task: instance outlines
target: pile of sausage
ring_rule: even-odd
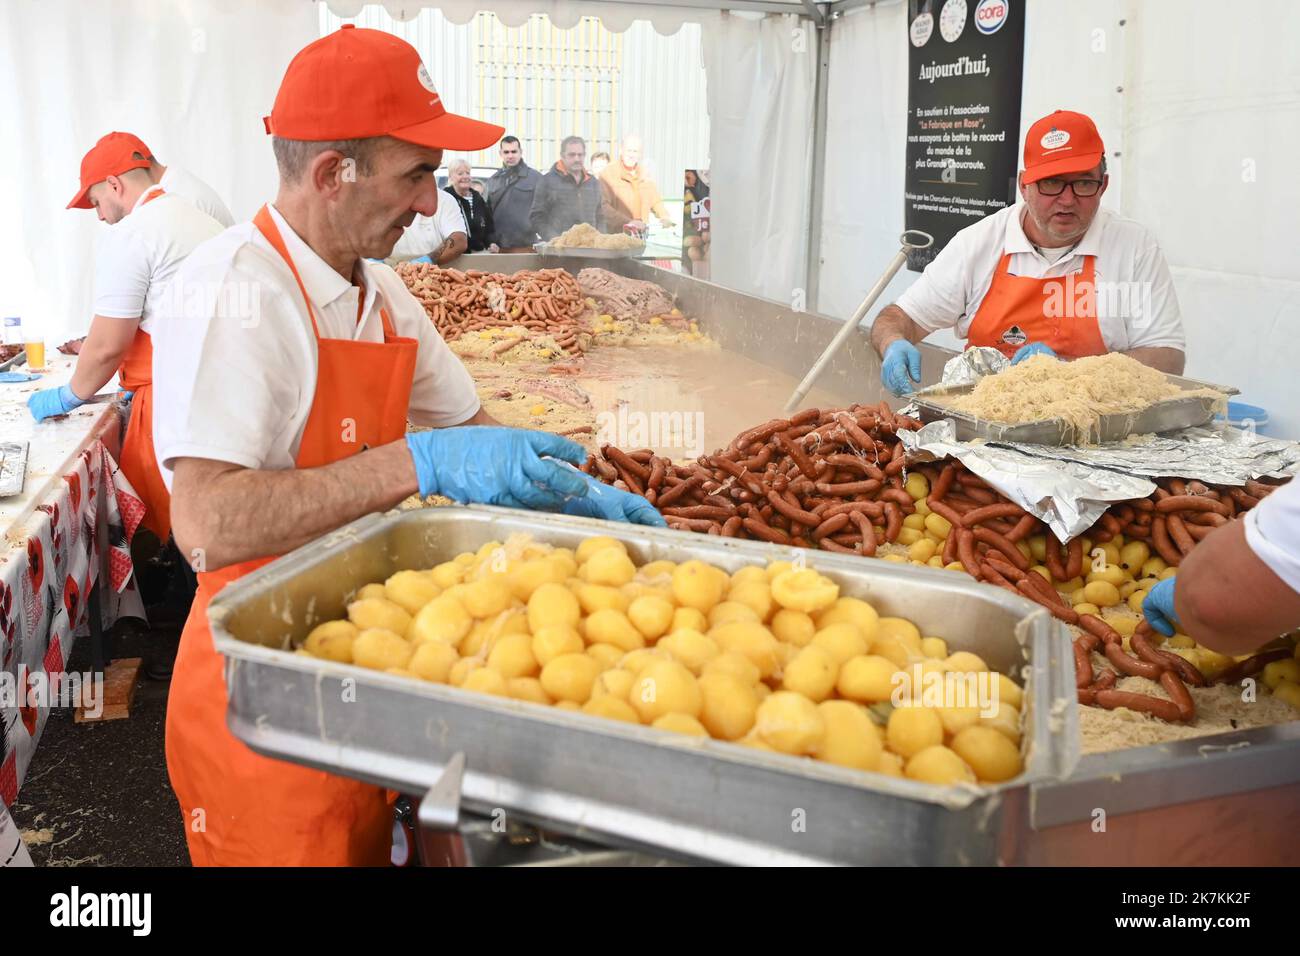
[[[591,310],[576,279],[563,269],[525,270],[510,275],[474,270],[462,271],[424,263],[402,263],[396,270],[414,296],[419,299],[444,340],[450,342],[465,334],[497,327],[519,329],[524,334],[504,345],[515,344],[530,333],[551,335],[562,349],[574,355],[584,352],[579,334],[589,332]]]
[[[584,471],[612,485],[645,496],[676,529],[868,556],[887,542],[895,542],[917,504],[904,487],[904,448],[896,433],[921,428],[921,421],[895,414],[884,401],[876,406],[855,405],[844,409],[811,409],[752,428],[738,435],[727,448],[687,464],[675,464],[647,449],[627,451],[606,444],[582,466]],[[1152,645],[1149,623],[1142,621],[1125,651],[1122,636],[1098,615],[1077,613],[1051,583],[1035,571],[1016,543],[1041,532],[1048,542],[1044,562],[1055,581],[1067,581],[1083,574],[1083,535],[1063,545],[1044,524],[954,460],[911,466],[929,479],[928,508],[951,524],[941,555],[944,565],[959,561],[969,575],[1037,602],[1058,618],[1085,632],[1074,642],[1079,702],[1108,708],[1129,707],[1172,722],[1193,720],[1196,711],[1186,684],[1205,686],[1207,680],[1188,660]],[[1108,509],[1085,535],[1102,544],[1119,534],[1148,543],[1172,567],[1216,527],[1242,514],[1278,486],[1251,481],[1242,489],[1165,478],[1151,497],[1120,502]],[[1117,672],[1159,682],[1171,700],[1114,690]],[[1254,656],[1219,675],[1216,682],[1238,681],[1288,651],[1271,651]],[[1100,648],[1116,670],[1094,674],[1090,654]]]

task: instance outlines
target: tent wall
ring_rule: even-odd
[[[179,163],[207,181],[225,199],[235,218],[250,218],[260,203],[274,197],[277,179],[269,141],[262,124],[288,62],[299,49],[318,35],[317,9],[301,0],[229,0],[220,4],[197,0],[96,0],[7,0],[0,15],[0,85],[12,99],[0,127],[0,155],[7,156],[0,178],[0,297],[16,297],[23,256],[33,263],[38,291],[22,295],[26,321],[43,318],[47,337],[54,342],[85,333],[90,319],[95,244],[109,232],[92,211],[63,209],[77,189],[80,159],[101,135],[114,129],[136,132],[164,163]]]
[[[1170,261],[1188,333],[1188,375],[1239,386],[1245,400],[1269,408],[1274,434],[1300,438],[1300,405],[1295,399],[1294,369],[1300,362],[1300,261],[1292,235],[1300,191],[1290,158],[1300,154],[1300,62],[1290,47],[1300,28],[1300,5],[1279,0],[1253,0],[1232,6],[1220,16],[1193,15],[1179,0],[1034,0],[1028,7],[1022,127],[1057,107],[1092,114],[1108,147],[1111,184],[1104,204],[1152,228]],[[820,312],[847,317],[896,249],[903,216],[902,188],[907,85],[906,4],[898,2],[848,12],[833,24]],[[881,301],[890,301],[917,276],[901,272]],[[718,231],[737,225],[720,215]]]

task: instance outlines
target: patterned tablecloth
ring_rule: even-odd
[[[52,705],[64,706],[86,701],[91,687],[90,675],[67,675],[64,668],[77,636],[87,630],[90,591],[98,581],[102,623],[106,629],[121,616],[144,617],[128,548],[145,510],[111,454],[119,448],[121,416],[115,405],[88,406],[58,423],[36,426],[24,419],[27,387],[0,395],[0,440],[28,440],[32,445],[23,495],[0,504],[0,652],[0,803],[13,806]],[[71,362],[63,360],[35,386],[61,384],[70,374]]]

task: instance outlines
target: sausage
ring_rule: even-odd
[[[709,459],[713,466],[734,477],[741,486],[757,495],[765,495],[765,490],[758,479],[738,464],[723,457],[717,456]]]
[[[1285,647],[1259,653],[1229,668],[1216,677],[1213,683],[1235,683],[1259,672],[1269,663],[1289,657],[1293,653]]]
[[[974,554],[974,539],[971,531],[955,526],[949,534],[959,535],[957,547],[958,557],[967,573],[978,580],[980,577],[979,566]]]
[[[1163,665],[1139,660],[1127,653],[1119,642],[1107,642],[1104,651],[1105,657],[1122,673],[1132,676],[1138,676],[1155,681],[1167,670]],[[1091,616],[1083,614],[1084,618]]]
[[[1281,486],[1275,485],[1269,485],[1256,480],[1247,480],[1244,484],[1245,493],[1257,499],[1262,499],[1276,490]]]
[[[1062,554],[1062,546],[1056,536],[1052,534],[1047,537],[1045,552],[1045,563],[1053,579],[1058,582],[1064,582],[1069,580]]]
[[[929,506],[932,512],[936,513],[949,522],[952,526],[954,531],[964,528],[962,517],[964,517],[948,504],[940,501],[935,501],[932,495],[929,500]]]
[[[793,521],[811,528],[817,527],[821,522],[820,517],[793,505],[787,500],[775,491],[769,490],[766,496],[776,510]]]
[[[1029,571],[1015,567],[999,550],[989,549],[983,556],[983,561],[990,564],[1011,582],[1019,582]]]
[[[1157,513],[1168,514],[1178,511],[1200,511],[1204,512],[1213,511],[1228,517],[1228,506],[1222,502],[1207,497],[1183,494],[1167,497],[1157,502],[1155,506]]]
[[[907,492],[898,488],[887,488],[880,492],[877,497],[881,502],[891,501],[897,504],[905,510],[915,510],[915,502]]]
[[[1122,646],[1122,636],[1101,618],[1096,615],[1084,613],[1079,615],[1079,626],[1090,633],[1098,637],[1107,644],[1113,643]]]
[[[1019,597],[1019,592],[999,571],[986,561],[980,563],[980,570],[982,579],[987,583],[998,586],[1017,594]]]
[[[950,488],[956,476],[957,464],[951,463],[943,468],[936,482],[932,485],[929,497],[929,502],[932,509],[935,503],[943,499]]]
[[[860,546],[861,552],[864,556],[873,556],[876,552],[878,545],[875,530],[870,519],[866,513],[861,511],[849,512],[850,519],[856,523],[861,535],[861,542]]]
[[[1181,563],[1182,554],[1172,543],[1167,530],[1166,519],[1164,515],[1159,515],[1153,520],[1151,537],[1152,544],[1158,555],[1170,565],[1177,566]]]
[[[1097,678],[1093,686],[1094,690],[1098,691],[1112,688],[1117,683],[1118,677],[1115,671],[1103,668],[1103,671]]]
[[[672,517],[715,520],[724,521],[735,513],[735,508],[727,508],[711,505],[695,505],[683,507],[660,507],[661,513],[666,517]]]
[[[1094,677],[1090,652],[1084,649],[1079,642],[1075,640],[1073,647],[1076,675],[1076,687],[1081,688],[1087,687],[1092,684]]]
[[[1022,540],[1032,534],[1035,528],[1038,523],[1038,519],[1032,514],[1026,513],[1006,535],[1009,540],[1014,542]]]
[[[602,454],[617,468],[624,472],[629,472],[641,481],[649,479],[649,469],[630,455],[615,446],[606,444],[601,447]]]
[[[760,519],[750,516],[742,519],[744,528],[754,537],[764,541],[786,545],[790,544],[790,539],[788,535],[768,525]]]
[[[1206,686],[1206,680],[1197,668],[1180,655],[1154,646],[1149,640],[1150,626],[1144,618],[1130,640],[1130,646],[1141,659],[1162,665],[1178,674],[1183,681],[1194,686]]]
[[[958,560],[957,548],[958,542],[958,533],[961,527],[954,527],[945,539],[942,554],[942,560],[945,567],[953,562]]]
[[[1165,516],[1166,527],[1170,537],[1183,556],[1189,554],[1196,544],[1186,526],[1177,514],[1169,514]]]
[[[813,529],[812,536],[815,541],[826,535],[837,532],[850,523],[851,518],[849,512],[842,512],[828,517]]]
[[[824,456],[824,461],[842,468],[849,468],[861,471],[866,476],[883,482],[884,474],[880,469],[854,454],[842,453],[834,453]]]
[[[839,483],[832,483],[821,481],[815,483],[816,489],[820,494],[844,497],[875,492],[881,488],[881,481],[873,479],[868,479],[860,481]]]
[[[801,447],[800,443],[788,437],[788,433],[779,433],[773,437],[778,446],[795,465],[804,476],[810,479],[816,479],[818,473],[817,469]]]
[[[666,464],[663,458],[654,457],[651,459],[650,472],[647,482],[647,489],[652,489],[658,491],[661,487],[666,475]]]
[[[1051,601],[1036,591],[1031,578],[1039,576],[1034,572],[1030,572],[1017,582],[1016,587],[1023,595],[1045,607],[1056,618],[1072,625],[1077,625],[1080,616],[1071,608]]]
[[[822,517],[828,517],[841,513],[862,512],[877,520],[883,519],[884,511],[882,503],[871,501],[853,501],[834,504],[827,508]]]
[[[738,450],[745,450],[748,446],[757,442],[766,442],[776,434],[791,427],[793,423],[787,419],[774,419],[768,422],[745,431],[733,443]]]
[[[1144,712],[1170,723],[1178,723],[1182,718],[1178,706],[1172,701],[1145,695],[1109,689],[1095,691],[1095,701],[1097,705],[1109,709],[1124,707],[1135,711]]]
[[[1067,555],[1066,566],[1067,580],[1079,577],[1082,572],[1083,558],[1082,539],[1077,537],[1070,541],[1067,547]]]
[[[977,487],[968,487],[963,481],[962,492],[969,498],[985,507],[992,507],[997,506],[998,498],[998,494],[985,488]]]
[[[884,512],[886,523],[885,537],[888,542],[896,542],[903,527],[904,517],[902,511],[896,503],[891,501],[884,504]]]
[[[1030,563],[1015,545],[1004,536],[990,529],[982,527],[976,527],[970,532],[976,540],[982,542],[999,551],[1009,559],[1013,565],[1023,571],[1029,571]]]
[[[817,542],[818,547],[832,552],[858,555],[859,551],[852,547],[841,544],[837,542],[831,537],[826,537]]]
[[[739,533],[743,526],[743,518],[739,515],[733,515],[726,520],[722,526],[721,532],[724,537],[736,537]]]
[[[1160,675],[1159,681],[1161,685],[1169,695],[1178,711],[1180,721],[1189,722],[1195,718],[1196,711],[1194,702],[1187,688],[1175,673],[1171,671],[1166,671]]]

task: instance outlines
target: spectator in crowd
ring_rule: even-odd
[[[609,153],[601,151],[592,155],[590,162],[590,169],[593,176],[599,177],[604,169],[608,166],[610,159]]]
[[[530,217],[533,228],[544,240],[551,240],[577,223],[589,223],[599,231],[605,231],[601,188],[598,180],[585,170],[586,144],[582,138],[575,135],[564,138],[561,144],[561,159],[543,176],[536,190]]]
[[[447,265],[468,250],[468,228],[459,203],[444,196],[437,202],[437,207],[433,217],[417,213],[394,247],[387,261],[391,263],[406,261],[432,262],[442,266]],[[436,190],[434,196],[441,195]]]
[[[487,196],[485,183],[481,179],[475,178],[471,180],[470,186],[473,190],[486,200]]]
[[[502,167],[489,178],[487,185],[487,196],[495,227],[495,241],[503,252],[531,252],[538,237],[530,219],[535,193],[542,176],[523,160],[520,140],[514,136],[506,136],[499,143]]]
[[[639,230],[644,228],[652,212],[664,227],[670,227],[674,224],[668,216],[655,183],[645,175],[641,165],[642,143],[640,137],[630,133],[622,141],[619,161],[610,163],[600,174],[604,205],[604,216],[610,232],[619,232],[629,223]]]
[[[486,200],[472,188],[472,175],[470,163],[461,157],[450,162],[448,166],[449,180],[443,191],[454,200],[459,207],[467,227],[468,252],[499,252],[499,247],[494,241],[494,227],[492,213]]]

